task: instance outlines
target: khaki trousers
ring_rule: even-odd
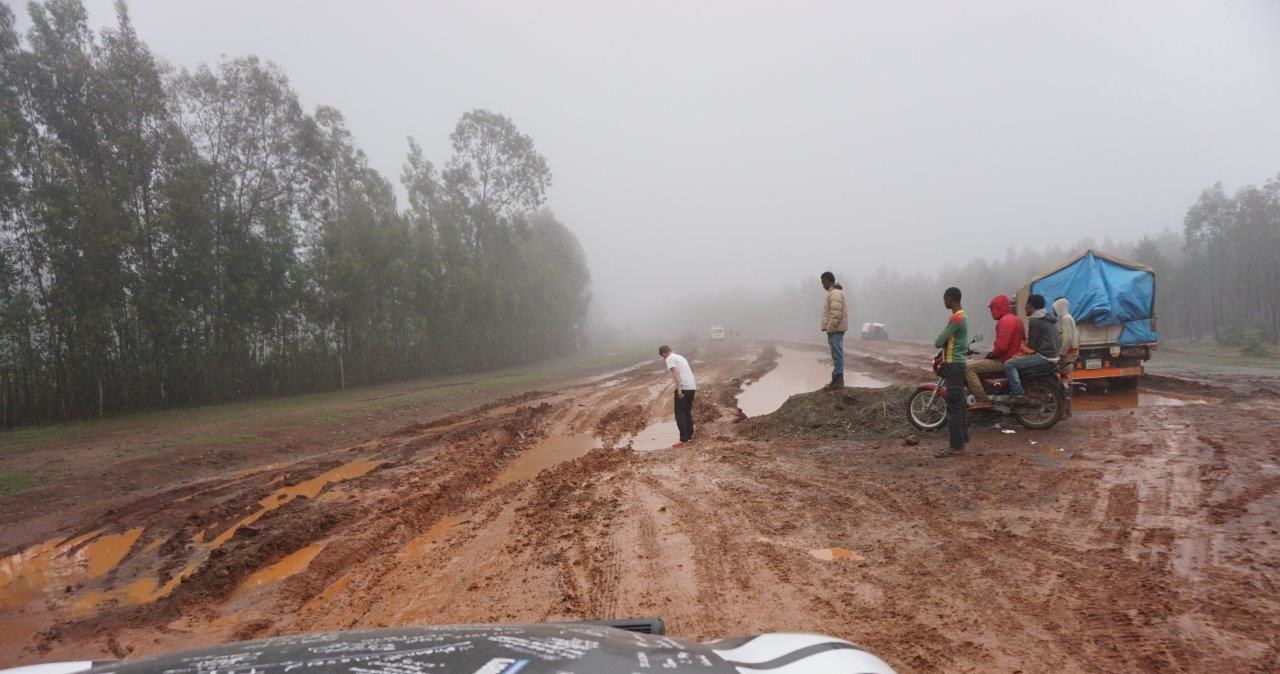
[[[975,401],[979,403],[989,402],[989,398],[979,379],[979,374],[1004,373],[1004,364],[999,360],[985,358],[968,362],[966,369],[966,380],[969,390],[975,397]]]

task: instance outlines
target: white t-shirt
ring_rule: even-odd
[[[673,352],[668,355],[665,362],[668,371],[675,367],[680,380],[680,387],[684,390],[696,390],[696,382],[690,366],[686,358]]]

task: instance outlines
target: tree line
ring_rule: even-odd
[[[177,70],[163,63],[136,35],[123,2],[117,2],[115,27],[93,32],[81,0],[51,0],[30,3],[31,29],[20,36],[11,9],[0,7],[0,426],[59,421],[149,409],[316,391],[515,364],[572,350],[577,345],[589,300],[589,273],[577,238],[543,206],[552,172],[529,138],[504,116],[480,109],[464,114],[450,137],[452,156],[438,168],[411,137],[401,179],[408,205],[399,207],[393,183],[371,167],[335,108],[321,106],[307,113],[280,68],[253,57],[225,58],[217,64]]]
[[[1260,185],[1247,185],[1229,195],[1220,182],[1205,189],[1188,209],[1181,226],[1132,241],[1082,239],[1069,246],[1052,246],[1042,250],[1009,248],[1001,259],[976,258],[962,265],[948,266],[934,274],[904,273],[884,266],[871,273],[836,275],[846,288],[853,332],[864,322],[886,322],[892,337],[902,339],[932,339],[940,328],[941,291],[952,284],[961,288],[969,311],[978,312],[994,294],[1013,294],[1031,279],[1086,248],[1096,248],[1155,268],[1157,328],[1161,339],[1192,340],[1210,339],[1260,357],[1272,354],[1265,344],[1280,340],[1280,194],[1280,174]],[[772,293],[746,295],[735,290],[694,298],[673,309],[676,324],[702,332],[708,322],[720,322],[754,336],[817,337],[817,313],[822,293],[815,274]],[[972,330],[991,336],[980,315]]]

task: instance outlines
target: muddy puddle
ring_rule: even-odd
[[[625,446],[629,443],[633,451],[649,452],[671,447],[671,445],[679,439],[679,431],[674,419],[652,423],[635,435],[628,438],[623,438],[617,446]]]
[[[562,462],[583,456],[592,449],[601,446],[599,440],[590,435],[570,435],[566,436],[553,436],[540,441],[511,462],[496,478],[485,487],[486,493],[512,482],[530,479],[543,470]]]
[[[128,554],[144,530],[137,528],[118,534],[99,536],[102,531],[94,531],[64,542],[48,541],[0,562],[0,608],[19,606],[35,601],[46,592],[101,576],[117,566]],[[333,468],[313,478],[276,490],[259,502],[259,508],[207,542],[202,531],[192,538],[193,553],[188,562],[164,581],[156,577],[141,577],[112,590],[92,588],[84,591],[68,605],[73,616],[87,615],[109,599],[125,606],[150,603],[168,595],[184,580],[197,571],[213,551],[228,541],[242,528],[300,497],[314,499],[329,485],[362,476],[383,464],[383,460],[359,459]],[[259,584],[291,575],[289,571],[299,565],[304,568],[319,550],[310,546],[260,571],[254,577]],[[158,539],[149,543],[143,550],[153,551],[162,541]]]
[[[422,557],[432,544],[438,541],[455,526],[460,522],[459,518],[455,516],[444,516],[430,527],[426,532],[414,538],[397,554],[396,561],[401,563]]]
[[[844,548],[833,547],[831,548],[821,548],[810,550],[809,553],[815,558],[824,561],[855,561],[860,560],[864,557],[856,551]]]
[[[1072,395],[1071,400],[1072,410],[1080,412],[1105,411],[1146,407],[1201,405],[1209,403],[1205,399],[1174,394],[1152,392],[1138,389],[1114,390],[1104,392],[1075,391]]]
[[[791,395],[814,391],[828,384],[831,379],[831,367],[829,358],[816,352],[785,347],[778,347],[779,357],[776,366],[759,380],[747,386],[737,398],[739,407],[749,418],[775,412]],[[845,386],[863,388],[882,388],[888,386],[889,382],[877,379],[865,373],[845,370]]]
[[[324,543],[316,541],[305,547],[286,556],[277,562],[259,570],[246,579],[236,591],[236,594],[242,594],[261,586],[277,582],[306,570],[310,563],[324,549]]]
[[[141,527],[120,533],[103,535],[100,529],[65,541],[61,538],[52,539],[0,560],[0,608],[10,608],[22,605],[49,591],[101,576],[117,566],[129,552],[143,532]]]

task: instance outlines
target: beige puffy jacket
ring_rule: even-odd
[[[821,326],[824,332],[846,332],[848,328],[848,319],[845,296],[841,285],[835,284],[827,293],[824,303],[821,316]]]

